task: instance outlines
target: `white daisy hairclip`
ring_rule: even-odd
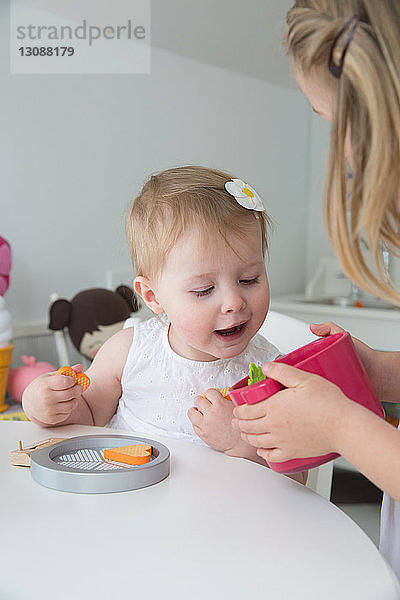
[[[225,183],[225,188],[228,193],[233,196],[240,205],[247,209],[261,212],[265,210],[263,204],[262,199],[252,187],[241,180],[235,178]]]

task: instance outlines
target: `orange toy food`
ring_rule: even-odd
[[[104,449],[104,458],[110,460],[135,465],[141,465],[150,462],[152,451],[152,446],[147,444],[137,444],[123,447]]]
[[[224,398],[231,401],[231,399],[229,395],[229,387],[219,390]]]
[[[231,401],[231,399],[229,395],[229,387],[221,389],[214,388],[221,393],[223,397],[230,401]],[[203,394],[202,397],[206,398],[206,394]]]
[[[90,385],[90,380],[88,376],[84,373],[76,373],[72,368],[68,366],[63,366],[65,367],[60,367],[57,371],[57,373],[73,377],[76,381],[76,383],[82,386],[84,392]]]

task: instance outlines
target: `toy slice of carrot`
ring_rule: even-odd
[[[150,462],[152,451],[152,446],[147,444],[137,444],[129,446],[105,449],[104,454],[104,459],[135,465],[141,465]]]

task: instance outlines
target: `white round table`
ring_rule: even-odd
[[[374,545],[356,524],[331,503],[292,480],[246,460],[231,458],[202,446],[157,436],[171,451],[171,474],[167,479],[151,487],[116,494],[84,495],[61,492],[43,487],[32,480],[28,468],[10,466],[9,454],[21,439],[25,445],[52,437],[66,437],[103,432],[111,433],[109,429],[73,425],[45,430],[29,422],[0,422],[0,439],[1,523],[0,598],[6,600],[137,599],[184,600],[237,600],[251,599],[286,600],[304,599],[309,600],[393,600],[400,597],[397,581]]]

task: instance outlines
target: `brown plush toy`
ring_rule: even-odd
[[[67,328],[71,340],[76,349],[85,356],[92,360],[102,344],[115,333],[123,328],[124,323],[130,316],[132,312],[136,312],[140,307],[135,293],[129,286],[121,285],[115,291],[99,288],[85,290],[79,293],[70,301],[63,299],[58,299],[51,304],[49,312],[49,330],[58,331]]]

